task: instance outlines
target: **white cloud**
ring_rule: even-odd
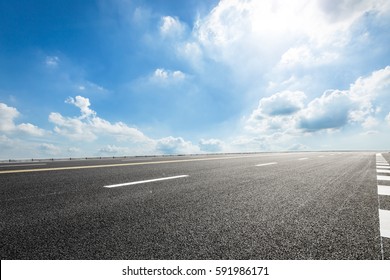
[[[45,136],[45,135],[47,132],[45,130],[38,127],[29,123],[24,123],[17,125],[17,129],[22,132],[30,135],[40,137]]]
[[[281,57],[278,67],[293,67],[299,65],[305,66],[306,67],[315,66],[332,63],[339,58],[339,54],[335,52],[334,53],[327,51],[323,51],[318,54],[314,54],[312,48],[311,50],[306,44],[305,46],[293,47],[288,49]]]
[[[157,68],[159,69],[156,69],[154,73],[154,77],[161,79],[167,79],[168,77],[168,73],[165,69],[161,68]]]
[[[49,115],[49,121],[56,125],[54,131],[59,134],[67,137],[73,140],[78,140],[93,141],[98,138],[98,135],[103,136],[112,137],[119,141],[146,142],[152,141],[136,128],[132,128],[121,122],[112,123],[97,116],[96,112],[90,109],[90,100],[81,96],[76,96],[76,99],[68,98],[66,103],[72,104],[79,108],[81,112],[81,117],[65,117],[58,113],[54,112]]]
[[[80,118],[74,117],[63,117],[60,113],[52,112],[49,116],[49,121],[55,124],[54,131],[58,134],[66,137],[72,140],[77,140],[92,141],[96,139],[97,137],[92,131],[88,122],[83,122]]]
[[[305,109],[301,113],[299,120],[298,127],[306,131],[315,131],[325,129],[338,129],[342,127],[348,123],[349,114],[351,109],[353,108],[353,104],[346,91],[328,91],[330,92],[325,92],[322,96],[311,101]]]
[[[55,56],[46,56],[45,62],[46,66],[53,68],[56,68],[58,65],[60,61],[59,57]]]
[[[39,144],[38,150],[39,148],[40,152],[46,155],[55,156],[57,156],[61,154],[61,148],[52,144],[44,143],[40,145]]]
[[[330,90],[326,91],[319,97],[314,98],[305,106],[303,101],[307,98],[303,92],[293,92],[285,91],[260,100],[258,108],[255,109],[247,120],[246,125],[247,130],[256,133],[260,132],[265,133],[275,133],[275,131],[297,135],[300,129],[305,132],[314,132],[322,130],[328,130],[330,131],[340,129],[350,124],[359,124],[365,129],[371,129],[380,125],[380,119],[384,119],[382,109],[390,110],[390,104],[386,101],[390,87],[390,66],[373,72],[368,77],[360,77],[352,84],[348,90]]]
[[[296,117],[295,115],[304,108],[304,100],[306,99],[306,95],[300,91],[290,92],[292,91],[284,91],[275,94],[269,97],[263,98],[260,100],[258,108],[253,111],[247,122],[246,128],[250,131],[256,132],[275,131],[285,131],[295,127]]]
[[[379,121],[374,117],[373,116],[369,116],[368,118],[363,121],[362,126],[365,129],[371,129],[377,127],[379,125]]]
[[[0,103],[0,132],[9,132],[14,130],[15,128],[14,119],[18,117],[20,115],[16,108],[10,107],[3,103]]]
[[[82,119],[95,116],[96,114],[96,112],[95,112],[89,108],[91,104],[88,98],[85,98],[81,96],[76,96],[75,98],[69,97],[65,102],[69,104],[72,104],[79,108],[81,112],[82,113],[81,118]]]
[[[186,154],[199,153],[200,151],[198,147],[194,145],[189,141],[185,141],[183,138],[179,137],[174,137],[170,136],[157,140],[156,149],[158,152],[162,152],[164,154]]]
[[[258,108],[260,112],[266,115],[274,116],[281,115],[290,115],[295,113],[304,107],[304,100],[306,99],[306,95],[300,91],[290,92],[292,91],[283,91],[266,98],[262,98],[259,103],[259,107]]]
[[[175,71],[167,70],[163,68],[158,68],[154,71],[153,78],[156,80],[164,81],[173,80],[181,80],[185,78],[185,74],[182,72],[178,70]]]
[[[333,66],[341,63],[348,52],[349,47],[357,42],[353,40],[358,36],[367,36],[367,30],[358,25],[366,20],[368,15],[373,18],[380,18],[390,11],[388,1],[340,1],[330,4],[326,1],[291,0],[286,3],[272,0],[221,0],[207,16],[199,17],[194,25],[192,33],[187,39],[176,44],[177,54],[188,61],[198,72],[204,75],[210,75],[210,64],[215,63],[225,66],[225,72],[232,71],[234,81],[250,87],[258,87],[262,78],[267,79],[267,74],[272,77],[289,74],[291,70],[297,66],[303,66],[307,68],[319,66]]]
[[[389,113],[385,118],[386,122],[387,120],[388,125],[390,125],[390,111]]]
[[[201,139],[199,142],[199,147],[202,151],[209,152],[221,152],[224,148],[224,142],[218,139]]]
[[[182,35],[185,29],[185,26],[180,21],[177,17],[165,16],[161,18],[160,32],[162,36],[178,36]]]
[[[15,124],[15,120],[13,120],[21,115],[16,108],[10,107],[3,103],[0,103],[0,132],[7,133],[19,133],[21,132],[33,136],[42,137],[48,132],[30,123]]]

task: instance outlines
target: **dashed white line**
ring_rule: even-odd
[[[390,186],[382,185],[378,185],[378,194],[381,195],[390,195]]]
[[[390,170],[390,166],[378,166],[375,168],[382,170]]]
[[[277,162],[268,162],[270,163],[257,164],[256,166],[260,167],[261,166],[265,166],[277,164]]]
[[[383,210],[379,209],[380,230],[381,236],[384,237],[390,238],[390,211],[388,210]]]
[[[390,170],[382,169],[377,169],[377,173],[390,173]]]
[[[176,179],[181,178],[187,177],[190,175],[178,175],[180,176],[175,176],[159,178],[155,179],[145,180],[132,182],[126,183],[116,184],[103,186],[106,188],[113,188],[117,187],[128,186],[133,185],[146,183],[159,181]]]
[[[377,180],[388,181],[390,181],[390,176],[385,176],[377,175]]]
[[[297,160],[308,160],[308,158],[300,158]]]

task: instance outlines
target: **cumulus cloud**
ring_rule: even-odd
[[[28,123],[24,123],[17,125],[17,130],[24,133],[34,136],[42,137],[43,136],[47,133],[44,129],[42,129],[32,124]]]
[[[223,150],[224,146],[224,142],[218,139],[201,139],[199,142],[199,147],[202,151],[209,152],[219,152]]]
[[[154,72],[152,76],[152,81],[157,82],[165,83],[178,81],[182,80],[186,77],[184,73],[178,70],[173,71],[164,69],[165,68],[157,68]]]
[[[14,130],[15,128],[14,119],[20,115],[16,108],[10,107],[3,103],[0,103],[0,131],[5,132],[9,132]]]
[[[185,28],[184,24],[180,22],[180,20],[176,17],[167,16],[163,16],[161,19],[160,32],[162,36],[178,36],[182,35],[185,29]]]
[[[142,133],[142,132],[135,128],[130,127],[121,122],[112,123],[97,116],[96,112],[90,109],[90,103],[89,99],[77,95],[76,98],[67,98],[66,103],[71,104],[79,108],[82,116],[76,117],[63,117],[60,113],[52,112],[49,116],[49,121],[55,124],[54,132],[67,137],[73,140],[81,140],[92,141],[97,139],[98,135],[103,136],[113,137],[118,140],[121,141],[146,142],[151,140]]]
[[[224,49],[232,46],[236,43],[242,45],[243,41],[249,43],[246,50],[255,51],[251,46],[258,45],[257,51],[265,51],[261,46],[265,42],[272,45],[287,47],[288,43],[296,39],[301,39],[314,46],[324,45],[328,46],[342,44],[349,39],[349,30],[354,23],[368,12],[377,13],[390,9],[384,0],[379,2],[371,1],[338,1],[338,5],[333,3],[329,5],[328,1],[315,1],[295,0],[284,3],[272,0],[254,1],[231,0],[229,1],[221,1],[206,17],[199,19],[194,31],[200,43],[206,47]],[[230,55],[226,52],[221,55]],[[358,6],[357,2],[362,2]]]
[[[76,96],[75,98],[69,97],[65,102],[69,104],[72,104],[79,108],[82,114],[80,118],[85,118],[96,115],[96,112],[95,112],[89,108],[91,104],[88,98],[85,98],[81,96]]]
[[[46,155],[55,156],[59,155],[61,152],[61,148],[52,144],[46,143],[42,143],[44,144],[39,145],[38,150],[39,148],[40,152]]]
[[[304,100],[306,99],[306,95],[300,91],[290,92],[292,91],[284,91],[273,94],[274,95],[260,99],[258,108],[253,111],[247,122],[247,129],[254,131],[261,131],[259,132],[281,130],[283,131],[288,130],[295,126],[295,114],[304,108]]]
[[[162,152],[164,154],[186,154],[199,153],[199,148],[191,143],[190,141],[185,141],[183,138],[179,137],[174,137],[170,136],[157,140],[156,149],[158,152]]]
[[[23,133],[27,134],[31,136],[38,136],[40,137],[45,135],[46,131],[30,123],[15,124],[15,119],[20,116],[19,112],[15,107],[10,107],[3,103],[0,103],[0,132],[7,133]]]
[[[254,132],[262,132],[273,133],[276,129],[280,132],[288,132],[296,135],[299,131],[310,132],[314,132],[322,130],[335,130],[340,129],[351,123],[359,124],[365,129],[371,129],[380,125],[380,120],[385,118],[382,112],[383,109],[390,110],[390,105],[386,100],[390,87],[390,66],[384,68],[373,72],[368,76],[364,77],[360,77],[346,90],[330,90],[326,91],[320,96],[313,99],[306,105],[302,102],[308,97],[302,92],[281,92],[260,100],[258,108],[253,111],[246,124],[248,130]]]
[[[315,131],[325,129],[337,129],[342,127],[347,124],[350,111],[353,107],[353,104],[346,91],[332,91],[328,92],[325,92],[322,96],[311,101],[302,113],[299,119],[298,126],[302,129],[306,131]]]
[[[283,91],[285,92],[280,92],[266,98],[263,98],[260,100],[258,110],[262,113],[270,116],[285,115],[290,115],[295,113],[304,107],[304,103],[303,103],[306,98],[306,96],[303,92],[299,91],[292,92],[290,91]]]

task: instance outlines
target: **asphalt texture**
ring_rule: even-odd
[[[126,159],[0,163],[0,259],[7,259],[247,259],[390,259],[390,239],[380,237],[378,210],[379,203],[390,210],[390,201],[388,196],[378,198],[375,152],[311,152],[307,153],[280,153],[130,158]],[[111,188],[104,187],[109,185],[163,178],[182,175],[189,175],[181,178]],[[390,162],[390,155],[383,153],[384,157]]]

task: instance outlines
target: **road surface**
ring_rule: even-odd
[[[69,161],[53,161],[0,163],[0,259],[364,259],[390,259],[390,194],[389,153],[357,152],[307,152],[303,153],[274,153],[154,157]]]

